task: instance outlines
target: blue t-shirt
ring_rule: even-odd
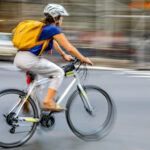
[[[48,39],[57,34],[58,34],[62,33],[61,29],[58,27],[54,25],[47,25],[43,27],[41,34],[38,41],[40,41]],[[42,48],[43,44],[40,44],[30,49],[29,51],[36,55],[40,55],[39,54]],[[48,51],[52,49],[53,45],[53,39],[51,39],[45,51]]]

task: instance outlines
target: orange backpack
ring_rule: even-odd
[[[42,49],[41,50],[39,54],[40,56],[42,53],[47,47],[50,40],[51,39],[41,40],[43,41],[38,41],[40,35],[43,27],[45,26],[45,24],[39,21],[29,20],[25,20],[27,21],[24,21],[18,24],[17,26],[12,32],[14,35],[12,42],[13,42],[14,46],[20,50],[28,50],[38,45],[43,43]]]

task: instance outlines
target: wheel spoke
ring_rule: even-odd
[[[16,114],[15,112],[22,101],[20,98],[20,97],[24,97],[27,95],[22,91],[14,89],[9,89],[0,92],[0,104],[1,102],[0,109],[0,146],[3,147],[15,147],[21,145],[27,141],[31,138],[36,129],[37,123],[33,122],[29,122],[21,123],[23,121],[19,121],[19,117],[26,118],[38,118],[38,111],[36,106],[34,102],[30,97],[28,98],[29,106],[30,113],[24,113],[23,106],[20,110],[17,117],[14,115]],[[9,110],[11,110],[11,111],[9,114]]]
[[[84,140],[97,140],[102,138],[107,134],[108,134],[114,121],[114,106],[112,100],[111,100],[109,95],[103,90],[97,87],[93,86],[85,86],[84,88],[88,98],[89,102],[93,109],[90,111],[86,106],[85,108],[85,103],[83,103],[83,98],[79,93],[78,91],[75,91],[68,100],[67,105],[68,112],[67,110],[66,112],[66,116],[69,126],[75,135],[76,135]],[[77,108],[78,106],[78,110]]]

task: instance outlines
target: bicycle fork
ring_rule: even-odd
[[[79,92],[80,97],[86,110],[90,115],[94,115],[93,110],[94,110],[92,106],[93,105],[91,105],[86,92],[80,83],[78,83],[77,88]]]

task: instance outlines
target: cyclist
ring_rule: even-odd
[[[45,110],[58,111],[58,112],[64,110],[64,108],[63,108],[54,102],[54,97],[56,92],[60,86],[62,82],[64,75],[64,71],[58,66],[52,62],[47,60],[43,58],[39,58],[38,55],[40,52],[42,46],[41,44],[39,45],[34,47],[27,51],[19,51],[16,55],[14,60],[14,64],[18,67],[24,70],[32,71],[34,73],[42,75],[46,77],[53,77],[51,80],[50,85],[49,83],[48,91],[43,101],[42,100],[41,108]],[[46,51],[50,50],[53,48],[57,51],[58,51],[61,56],[63,56],[66,61],[69,61],[74,58],[71,56],[72,55],[80,59],[82,63],[87,63],[91,65],[92,65],[92,63],[90,59],[84,56],[70,43],[62,32],[60,28],[62,24],[63,16],[67,16],[69,15],[65,8],[62,6],[58,4],[49,4],[45,7],[44,12],[45,18],[41,21],[46,24],[43,28],[41,34],[38,41],[48,39],[52,37],[47,48],[46,47]],[[59,45],[61,45],[67,52],[71,54],[71,55],[66,54],[61,48]]]

